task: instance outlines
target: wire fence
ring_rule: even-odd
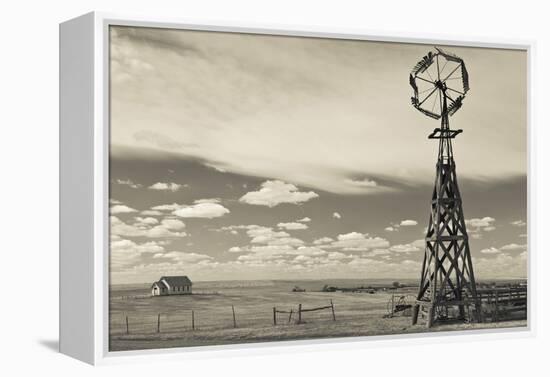
[[[276,326],[302,324],[308,321],[323,321],[327,320],[336,321],[335,303],[331,300],[329,305],[314,307],[306,307],[301,304],[293,307],[283,308],[273,307],[272,312],[251,310],[247,308],[241,310],[233,305],[222,308],[210,308],[206,310],[200,310],[186,309],[177,311],[153,313],[110,313],[110,334],[117,335],[167,333],[200,330],[210,330],[245,327],[263,327],[269,324]]]

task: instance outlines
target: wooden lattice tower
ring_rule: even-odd
[[[428,117],[441,120],[441,126],[430,133],[429,138],[439,140],[439,148],[436,169],[436,177],[432,196],[430,217],[425,240],[425,251],[418,294],[413,310],[412,323],[416,324],[421,309],[427,318],[427,327],[431,327],[434,321],[453,318],[462,320],[479,321],[480,309],[470,251],[469,242],[458,183],[452,145],[452,140],[463,130],[450,130],[449,119],[461,106],[465,95],[469,89],[468,76],[463,60],[437,48],[435,53],[430,51],[414,68],[409,79],[414,91],[412,105]]]

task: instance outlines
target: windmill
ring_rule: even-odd
[[[439,144],[435,183],[431,203],[431,209],[425,241],[425,249],[419,289],[413,309],[412,323],[416,325],[420,309],[427,317],[427,327],[431,327],[435,321],[452,318],[479,322],[480,309],[470,251],[468,237],[457,178],[452,145],[452,141],[462,130],[452,130],[449,126],[449,117],[461,108],[469,86],[468,74],[463,60],[457,56],[436,48],[434,52],[430,51],[424,58],[415,65],[410,75],[410,84],[413,89],[412,105],[423,114],[431,118],[440,120],[440,128],[435,128],[428,138],[438,140]]]

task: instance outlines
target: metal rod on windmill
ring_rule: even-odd
[[[427,312],[427,327],[431,327],[436,321],[452,318],[479,322],[481,308],[477,293],[467,231],[465,223],[454,158],[452,141],[462,130],[452,130],[449,125],[449,118],[461,108],[466,94],[469,90],[469,79],[464,61],[457,56],[436,48],[414,66],[409,79],[410,84],[413,89],[412,105],[423,114],[431,118],[440,120],[440,127],[434,129],[427,138],[438,140],[438,152],[435,182],[431,200],[431,208],[425,242],[425,251],[421,273],[419,290],[413,310],[412,321],[413,325],[417,323],[420,308]],[[467,313],[471,313],[470,306],[474,307],[472,318],[466,318]]]

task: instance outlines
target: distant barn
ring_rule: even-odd
[[[158,281],[153,283],[151,287],[151,292],[153,296],[174,295],[184,295],[192,293],[192,283],[187,276],[162,276]]]

